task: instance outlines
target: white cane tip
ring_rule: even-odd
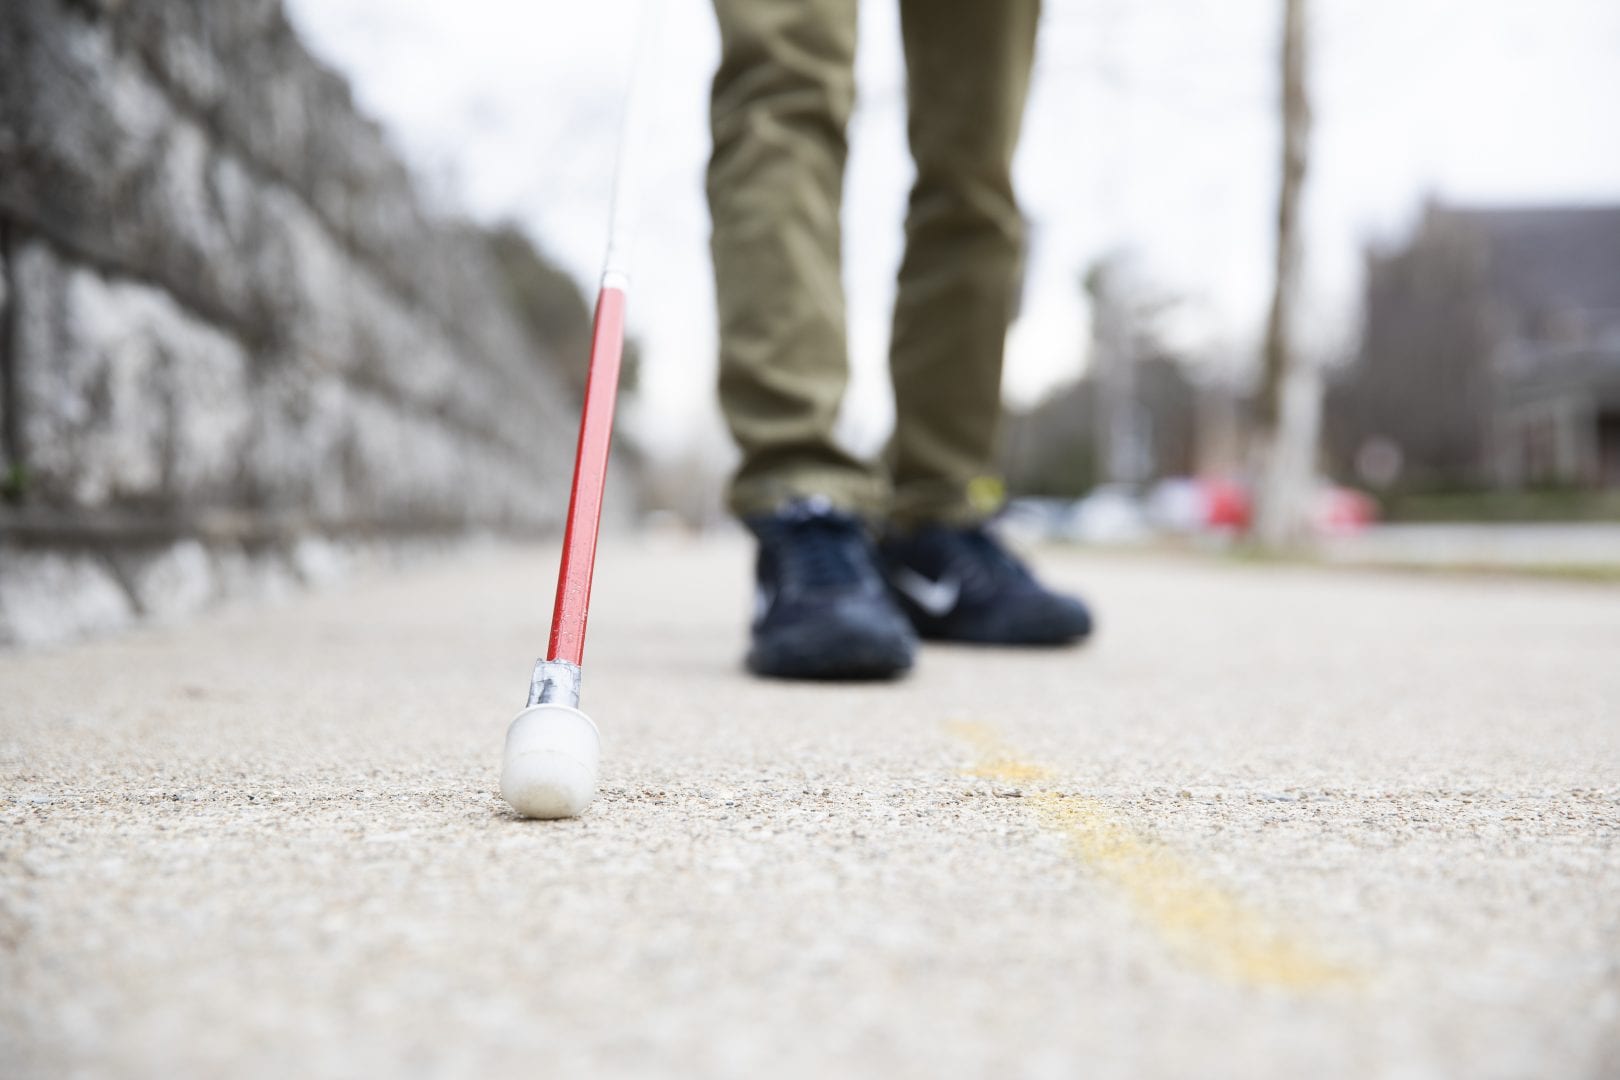
[[[559,704],[543,704],[525,708],[512,722],[506,738],[500,792],[507,803],[519,814],[528,818],[551,819],[579,816],[595,795],[601,742],[595,724],[579,710]]]

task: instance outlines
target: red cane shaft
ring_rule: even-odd
[[[622,287],[603,285],[598,297],[569,508],[566,522],[548,658],[580,665],[582,658],[622,354],[626,297]]]

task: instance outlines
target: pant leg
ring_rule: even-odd
[[[998,420],[1004,342],[1021,279],[1024,224],[1012,190],[1010,168],[1019,133],[1033,59],[1040,0],[901,0],[902,32],[908,70],[909,139],[917,171],[906,220],[906,249],[899,276],[890,353],[898,422],[890,451],[894,485],[894,518],[901,526],[931,521],[962,522],[985,516],[969,495],[971,484],[991,471]]]
[[[832,434],[849,374],[841,271],[841,193],[847,154],[846,125],[853,106],[857,0],[714,0],[722,38],[722,61],[713,83],[711,114],[713,148],[707,176],[720,335],[720,403],[743,459],[732,481],[728,502],[739,516],[767,511],[790,499],[818,494],[856,512],[879,514],[887,504],[887,482],[877,465],[857,460],[837,445]]]

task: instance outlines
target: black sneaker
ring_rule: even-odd
[[[885,576],[897,600],[921,638],[1000,645],[1062,645],[1085,639],[1093,629],[1090,613],[1079,599],[1049,591],[983,526],[965,527],[927,526],[910,533],[890,535],[881,545]]]
[[[747,666],[756,674],[784,678],[840,680],[891,678],[911,668],[915,650],[916,636],[889,596],[876,561],[876,553],[861,521],[817,499],[792,503],[773,515],[750,518],[744,522],[760,541],[756,572],[758,595]]]

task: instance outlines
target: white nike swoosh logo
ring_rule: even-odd
[[[927,613],[936,617],[942,617],[954,609],[960,597],[961,587],[957,580],[949,578],[936,582],[904,566],[894,569],[893,576],[895,586]]]

